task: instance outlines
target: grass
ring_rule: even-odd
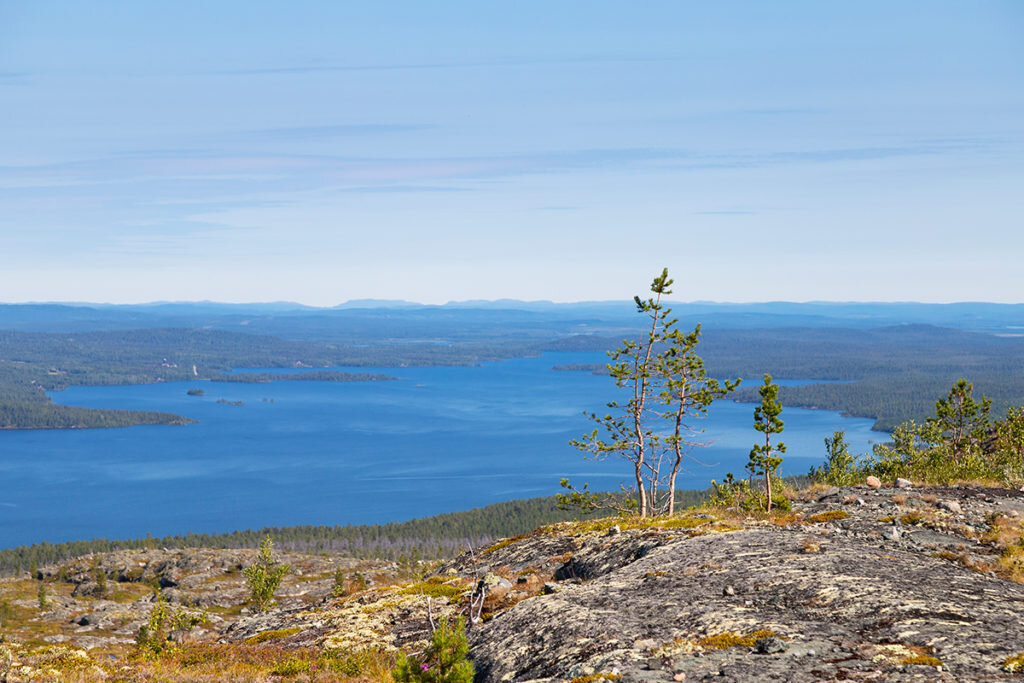
[[[183,683],[187,681],[280,681],[282,677],[294,680],[324,682],[359,680],[392,681],[390,671],[394,664],[394,656],[370,649],[332,653],[312,648],[284,649],[275,645],[223,644],[202,644],[182,647],[155,661],[139,662],[134,668],[134,676],[128,681],[146,681],[155,680]]]

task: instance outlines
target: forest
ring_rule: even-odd
[[[287,309],[215,305],[179,305],[105,308],[0,306],[0,327],[20,327],[21,331],[0,331],[0,428],[88,427],[187,422],[187,418],[168,414],[72,409],[51,402],[45,392],[75,385],[129,384],[200,379],[241,382],[268,382],[266,373],[225,374],[236,368],[302,368],[467,365],[556,351],[607,351],[637,333],[638,320],[630,302],[561,305],[506,302],[503,306],[522,306],[521,311],[483,302],[473,307],[422,307],[363,309]],[[683,328],[702,310],[715,322],[704,326],[699,352],[712,376],[748,378],[733,399],[755,400],[749,381],[767,372],[778,378],[832,380],[828,383],[782,388],[780,396],[785,406],[829,409],[875,420],[875,428],[887,432],[901,422],[930,415],[933,398],[963,376],[994,401],[995,414],[1024,403],[1024,338],[1016,332],[1024,312],[1017,306],[978,305],[765,304],[742,307],[687,305],[679,311]],[[387,379],[384,375],[317,370],[309,374],[286,376],[289,380],[362,381]],[[871,321],[924,320],[930,315],[951,327],[917,323],[871,327]],[[603,365],[555,365],[556,370],[603,371]],[[95,328],[168,323],[183,326],[134,329]],[[89,331],[66,331],[75,324]]]
[[[257,548],[264,537],[269,535],[277,548],[308,552],[335,552],[359,558],[378,558],[409,562],[421,559],[434,559],[453,556],[470,548],[487,544],[496,539],[527,532],[545,524],[587,517],[579,512],[560,509],[554,496],[502,502],[466,511],[454,512],[401,522],[369,525],[272,527],[219,534],[190,533],[165,537],[117,540],[95,539],[54,544],[43,543],[0,550],[0,574],[13,574],[27,570],[34,565],[41,566],[96,552],[135,548]],[[678,491],[677,502],[683,507],[700,504],[710,497],[710,491]]]
[[[698,351],[712,376],[748,378],[730,398],[747,402],[757,401],[756,383],[765,371],[778,378],[825,380],[829,383],[781,387],[780,398],[785,406],[837,410],[847,415],[875,419],[874,429],[887,432],[908,419],[920,420],[932,413],[935,397],[944,394],[958,378],[968,378],[979,393],[993,399],[995,415],[1005,415],[1006,408],[1024,405],[1024,338],[974,332],[917,324],[864,330],[836,328],[800,328],[705,330]],[[606,373],[604,364],[569,364],[556,366],[555,370]],[[586,338],[579,346],[589,349],[604,344],[609,349],[617,342],[613,339]],[[560,347],[569,348],[572,340],[562,340]]]

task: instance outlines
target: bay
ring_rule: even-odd
[[[606,362],[601,353],[547,353],[542,356],[461,367],[337,368],[357,372],[376,372],[401,377],[400,381],[239,384],[201,381],[128,386],[74,387],[51,395],[58,403],[87,407],[170,411],[199,420],[198,424],[111,429],[14,431],[0,432],[0,547],[101,537],[120,538],[307,524],[355,524],[397,521],[475,507],[497,501],[554,494],[563,475],[597,489],[615,489],[630,478],[629,466],[622,460],[586,461],[568,442],[593,428],[582,411],[601,411],[616,392],[609,377],[571,371],[552,371],[553,365]],[[719,400],[704,425],[709,446],[693,451],[696,458],[679,477],[679,488],[704,488],[730,471],[741,477],[750,447],[759,435],[752,427],[753,405]],[[856,454],[886,436],[870,430],[871,420],[839,417],[839,413],[786,408],[782,415],[788,448],[782,472],[800,475],[824,459],[823,438],[844,428]],[[187,396],[189,388],[204,389],[205,397]]]

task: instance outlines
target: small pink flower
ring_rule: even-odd
[[[421,666],[422,671],[426,671],[430,668],[429,667],[426,663],[422,663]]]

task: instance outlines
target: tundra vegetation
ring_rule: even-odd
[[[811,471],[812,479],[825,484],[839,486],[862,481],[868,476],[875,476],[882,480],[891,480],[899,477],[928,484],[940,484],[961,481],[977,481],[1014,488],[1024,485],[1024,407],[1009,408],[1004,419],[993,421],[990,417],[992,401],[983,395],[979,401],[973,397],[974,385],[961,378],[952,387],[947,395],[935,401],[935,415],[920,423],[909,421],[897,426],[892,433],[890,442],[876,445],[871,453],[852,456],[842,431],[825,440],[827,456],[823,465]]]
[[[609,353],[612,361],[606,367],[617,388],[626,392],[626,400],[608,402],[609,413],[603,416],[589,412],[588,417],[598,425],[592,432],[570,443],[594,459],[618,457],[630,462],[633,469],[633,484],[619,495],[591,492],[587,484],[578,489],[563,477],[560,484],[570,492],[558,496],[562,505],[587,511],[607,509],[623,512],[636,512],[642,517],[674,513],[676,477],[693,447],[701,445],[697,437],[704,431],[692,425],[692,420],[704,417],[713,401],[737,389],[740,379],[722,382],[707,376],[703,360],[695,353],[702,332],[699,324],[689,334],[679,330],[671,310],[663,302],[663,298],[671,294],[673,282],[666,269],[652,281],[649,298],[634,297],[637,312],[648,319],[645,333],[637,340],[625,340],[619,348]]]
[[[400,683],[472,683],[475,674],[473,665],[466,659],[469,649],[465,631],[465,621],[461,615],[453,625],[447,617],[441,617],[432,632],[430,644],[420,656],[410,656],[400,652],[393,672],[394,680]]]
[[[243,574],[249,587],[251,603],[256,612],[264,612],[273,602],[273,598],[283,579],[290,571],[290,566],[276,561],[273,557],[273,540],[267,535],[260,545],[256,561],[251,565],[243,569]]]

